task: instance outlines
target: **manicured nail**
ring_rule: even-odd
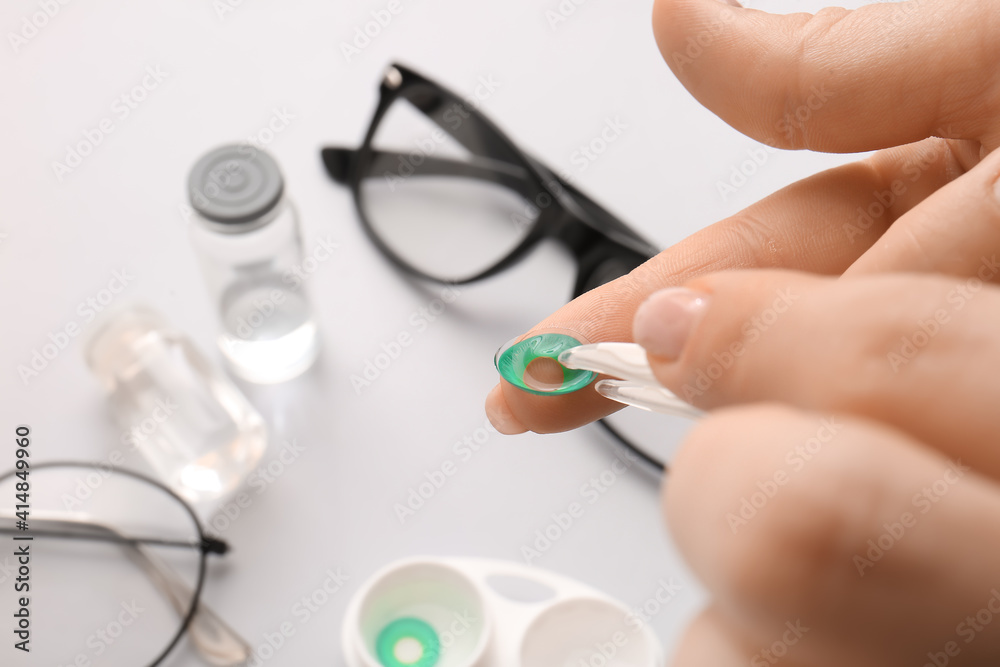
[[[691,333],[707,308],[710,298],[708,294],[684,288],[667,288],[654,293],[640,306],[635,316],[633,326],[633,334],[635,341],[644,347],[648,353],[672,361],[680,357]]]
[[[526,432],[527,428],[523,426],[520,422],[510,411],[502,394],[502,390],[500,386],[495,386],[491,392],[487,399],[486,408],[486,413],[488,418],[495,429],[500,433],[506,435],[514,435]]]

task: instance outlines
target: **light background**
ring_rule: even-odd
[[[234,6],[208,0],[73,0],[16,51],[7,37],[38,9],[37,1],[7,0],[2,7],[0,138],[0,308],[3,317],[0,399],[5,434],[19,422],[33,425],[36,457],[104,460],[122,445],[100,389],[82,361],[82,335],[26,385],[16,369],[69,322],[85,323],[76,308],[123,268],[136,277],[115,303],[144,302],[154,305],[216,361],[216,321],[195,263],[181,207],[187,169],[209,147],[258,135],[278,108],[295,117],[267,146],[284,170],[290,196],[299,208],[307,252],[326,236],[341,247],[308,283],[326,347],[316,371],[283,386],[242,386],[272,426],[273,439],[263,464],[275,459],[284,440],[295,440],[305,451],[222,532],[235,551],[211,570],[204,598],[255,646],[291,616],[291,605],[320,586],[328,569],[342,568],[352,580],[283,647],[271,664],[340,664],[339,625],[350,594],[369,574],[395,558],[415,554],[470,555],[519,560],[523,546],[580,495],[581,485],[611,465],[612,453],[598,432],[590,429],[550,436],[490,437],[484,448],[466,463],[452,451],[453,443],[484,425],[483,399],[495,380],[494,349],[565,302],[574,270],[560,250],[544,246],[522,264],[486,284],[468,287],[426,331],[415,332],[409,317],[437,297],[437,288],[413,284],[391,269],[362,234],[347,191],[327,181],[317,153],[323,144],[356,144],[369,119],[384,65],[396,59],[462,93],[471,94],[482,76],[500,83],[482,108],[523,147],[556,169],[569,171],[584,190],[664,247],[805,175],[853,157],[770,152],[765,163],[727,198],[718,189],[759,145],[728,127],[694,101],[673,77],[656,48],[650,26],[651,1],[588,0],[555,26],[546,12],[558,12],[559,0],[507,0],[501,4],[458,0],[401,0],[402,11],[350,61],[341,50],[387,1],[340,2],[244,0]],[[632,471],[619,479],[535,564],[581,579],[636,607],[655,594],[661,579],[675,578],[684,591],[651,622],[669,651],[705,598],[663,530],[656,483]],[[459,471],[403,526],[392,507],[450,458]],[[360,396],[349,380],[403,330],[416,339]],[[51,165],[107,116],[116,127],[79,166],[59,181]],[[582,172],[572,160],[573,152],[599,135],[607,119],[619,119],[628,129]],[[115,115],[112,104],[142,80],[148,66],[168,75],[124,120]],[[664,418],[655,423],[667,447],[676,444],[686,424]],[[753,4],[773,11],[814,10],[822,3],[772,0]],[[128,453],[129,465],[143,467],[139,454]],[[185,648],[171,664],[188,664]]]

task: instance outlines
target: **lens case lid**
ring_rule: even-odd
[[[567,368],[559,362],[559,355],[568,350],[585,343],[570,335],[558,333],[544,333],[521,340],[515,339],[507,343],[498,350],[494,360],[496,368],[504,379],[521,390],[537,395],[561,395],[574,392],[590,384],[597,375],[592,371]]]

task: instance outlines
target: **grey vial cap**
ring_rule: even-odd
[[[216,223],[212,228],[221,231],[244,232],[257,225],[246,225],[258,220],[276,206],[283,193],[283,178],[276,162],[271,156],[258,148],[247,144],[236,145],[232,144],[219,147],[202,156],[191,169],[188,181],[188,196],[193,209],[209,221]]]

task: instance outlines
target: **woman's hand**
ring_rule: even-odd
[[[687,633],[674,664],[683,667],[783,664],[792,667],[994,665],[1000,653],[1000,463],[996,416],[1000,400],[1000,289],[976,279],[892,273],[841,280],[786,271],[716,273],[658,293],[642,305],[635,320],[635,337],[645,347],[660,382],[702,408],[717,409],[695,427],[679,450],[664,488],[664,509],[678,547],[716,600]],[[984,257],[978,272],[985,280],[1000,275],[1000,258]]]
[[[876,4],[854,11],[829,9],[814,15],[773,16],[757,10],[735,8],[718,0],[658,0],[654,15],[654,29],[664,57],[690,92],[726,121],[759,140],[783,147],[835,151],[859,151],[893,146],[864,161],[823,172],[791,186],[673,246],[629,275],[573,300],[530,331],[574,330],[590,341],[630,341],[632,317],[642,300],[657,290],[714,271],[737,268],[787,268],[832,275],[901,270],[975,276],[981,256],[1000,251],[1000,205],[996,196],[1000,153],[979,160],[1000,143],[1000,5],[990,1],[925,0]],[[487,413],[503,433],[565,431],[595,420],[619,408],[591,391],[556,397],[534,397],[501,382],[487,399]]]
[[[590,342],[636,340],[645,346],[658,379],[682,397],[711,412],[691,433],[674,459],[663,502],[677,544],[716,600],[691,626],[674,661],[677,666],[887,667],[997,664],[1000,645],[1000,447],[993,429],[1000,400],[1000,289],[991,285],[1000,275],[1000,105],[1000,6],[988,1],[917,0],[779,17],[716,0],[657,0],[654,23],[662,54],[685,86],[704,104],[747,135],[776,146],[831,151],[883,150],[867,160],[805,179],[675,245],[632,273],[578,298],[531,330],[574,330]],[[529,395],[502,383],[487,398],[487,412],[501,432],[558,431],[582,425],[618,409],[592,391],[548,398]]]

